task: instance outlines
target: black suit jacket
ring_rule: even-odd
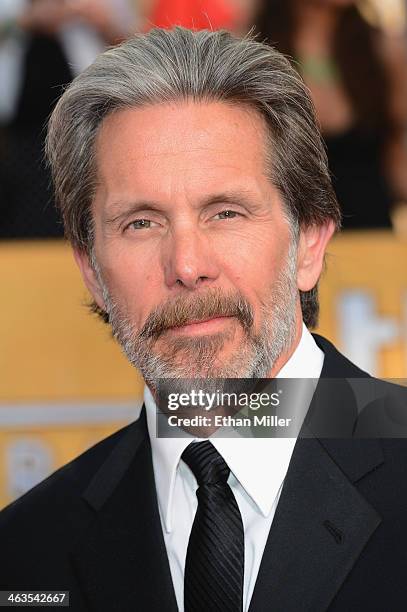
[[[298,612],[403,611],[407,609],[407,439],[356,439],[310,438],[297,441],[262,560],[249,612]],[[70,590],[71,610],[99,612],[176,612],[177,608],[159,517],[149,441],[144,415],[140,419],[104,440],[61,469],[0,513],[0,590]],[[314,336],[326,356],[322,376],[358,378],[367,376],[336,351],[327,340]]]

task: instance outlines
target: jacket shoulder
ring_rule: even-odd
[[[56,471],[24,495],[0,512],[0,589],[12,589],[55,590],[55,585],[65,585],[64,590],[70,590],[77,595],[77,585],[71,561],[71,556],[94,523],[95,517],[95,510],[85,495],[98,475],[104,476],[103,487],[108,481],[109,473],[115,477],[118,469],[124,471],[128,469],[134,440],[142,437],[144,431],[138,420],[121,429],[90,448],[75,459]],[[81,609],[76,599],[75,609]]]
[[[38,510],[43,514],[48,514],[47,509],[51,507],[53,512],[58,511],[65,512],[70,502],[75,498],[79,498],[82,492],[94,474],[103,463],[134,423],[131,423],[97,443],[77,457],[57,470],[26,493],[3,509],[0,513],[0,530],[2,530],[20,518],[24,520],[28,514],[30,516]]]

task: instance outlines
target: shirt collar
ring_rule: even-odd
[[[292,438],[212,438],[212,443],[225,460],[234,476],[256,504],[263,515],[267,516],[270,512],[276,496],[286,474],[296,440]],[[160,511],[167,532],[171,532],[171,512],[173,505],[174,488],[178,465],[182,454],[185,449],[194,438],[187,435],[182,438],[157,438],[156,433],[156,405],[149,388],[145,385],[144,394],[144,402],[146,407],[147,425],[151,443],[154,474]],[[301,339],[294,353],[276,376],[278,378],[319,378],[323,367],[324,354],[316,344],[311,334],[303,323]],[[243,453],[242,444],[246,445]]]
[[[300,341],[296,349],[290,358],[275,377],[278,378],[290,378],[319,379],[322,370],[324,359],[324,352],[319,348],[311,334],[303,322],[302,329],[302,333]]]

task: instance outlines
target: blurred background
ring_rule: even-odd
[[[332,243],[327,259],[327,270],[320,284],[321,316],[318,331],[336,343],[347,356],[374,375],[384,378],[407,378],[407,45],[406,26],[407,0],[0,0],[0,279],[2,310],[0,321],[0,508],[13,500],[76,455],[136,417],[141,405],[142,383],[111,338],[107,327],[89,314],[85,306],[88,299],[68,246],[64,243],[62,224],[54,207],[50,179],[42,157],[46,120],[64,87],[106,47],[118,43],[136,31],[145,31],[154,26],[168,27],[177,24],[195,28],[227,28],[242,36],[253,28],[260,38],[287,54],[309,88],[315,104],[325,142],[334,184],[344,214],[343,231]]]

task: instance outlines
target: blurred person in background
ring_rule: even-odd
[[[407,56],[405,38],[401,33],[390,33],[368,21],[355,0],[266,0],[260,9],[256,21],[256,29],[271,44],[290,56],[309,88],[318,114],[327,147],[330,168],[337,196],[342,207],[344,228],[391,228],[391,217],[405,221],[407,209]],[[375,6],[371,1],[363,3],[372,16]]]
[[[157,27],[169,28],[175,25],[179,25],[197,30],[202,29],[227,29],[239,35],[245,35],[252,24],[257,14],[261,0],[138,0],[137,4],[139,12],[145,17],[147,25],[146,29]]]
[[[136,21],[135,9],[131,0],[0,0],[0,238],[45,237],[62,237],[63,230],[53,204],[48,172],[43,161],[44,125],[65,85],[91,63],[106,46],[120,42],[134,29]]]
[[[238,14],[237,0],[147,0],[149,3],[149,23],[150,27],[158,27],[169,28],[175,25],[196,29],[213,29],[211,30],[221,29],[236,30]]]

